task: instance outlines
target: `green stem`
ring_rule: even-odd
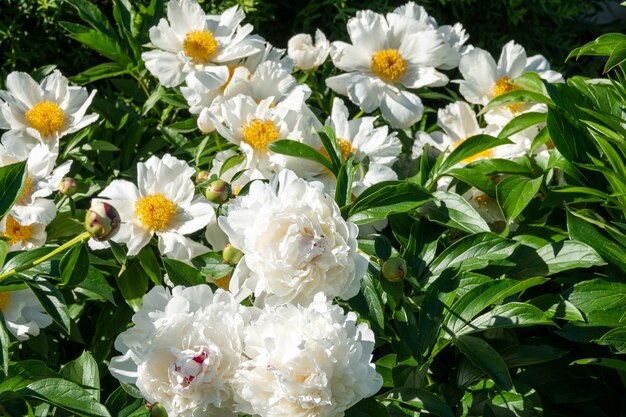
[[[91,234],[86,231],[84,232],[45,255],[40,258],[35,260],[30,263],[12,269],[0,275],[0,282],[9,277],[15,274],[29,269],[37,265],[42,263],[69,248],[90,238]]]

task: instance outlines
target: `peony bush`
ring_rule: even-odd
[[[257,33],[240,6],[213,8],[195,0],[114,1],[111,10],[87,0],[65,0],[76,12],[63,28],[101,62],[78,73],[62,74],[53,61],[43,68],[10,72],[0,84],[0,413],[9,416],[171,416],[350,417],[443,416],[615,416],[625,413],[626,337],[626,35],[611,32],[570,52],[569,62],[591,55],[605,66],[598,78],[561,75],[543,55],[531,55],[512,39],[492,53],[474,44],[462,22],[439,22],[415,1],[386,10],[355,10],[339,40],[321,32],[296,34],[282,45],[273,45]]]

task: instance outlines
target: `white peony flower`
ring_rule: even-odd
[[[67,134],[75,132],[97,120],[98,114],[84,115],[95,94],[95,89],[90,95],[84,87],[69,86],[68,80],[56,69],[39,84],[29,75],[21,72],[11,72],[6,81],[7,90],[0,90],[0,129],[10,129],[2,135],[2,142],[7,152],[18,159],[23,160],[27,158],[31,149],[38,143],[42,142],[46,144],[52,149],[58,148],[58,139]]]
[[[218,223],[228,236],[232,245],[243,252],[244,256],[238,264],[231,280],[231,290],[241,298],[253,293],[257,304],[275,305],[290,302],[305,305],[311,302],[315,294],[321,291],[327,296],[348,299],[356,295],[360,288],[360,280],[367,268],[367,260],[357,252],[357,226],[342,219],[339,208],[333,199],[323,193],[321,183],[308,183],[290,171],[284,170],[271,178],[269,184],[258,181],[253,182],[246,196],[238,197],[230,203],[227,215],[219,217]]]
[[[429,133],[417,132],[413,146],[412,153],[414,158],[420,156],[424,145],[428,144],[442,152],[450,152],[470,137],[481,134],[497,136],[502,128],[494,125],[489,125],[484,128],[480,127],[475,113],[467,103],[459,101],[448,105],[444,108],[438,110],[438,124],[444,131]],[[502,145],[486,150],[464,159],[462,163],[469,163],[479,159],[487,159],[496,158],[511,159],[524,155],[530,148],[531,140],[523,134],[511,135],[512,144]]]
[[[170,416],[187,417],[214,416],[235,416],[234,408],[232,382],[241,361],[244,331],[251,318],[251,311],[235,302],[231,294],[219,289],[214,294],[207,284],[187,288],[178,286],[170,290],[163,287],[155,287],[144,296],[142,308],[131,318],[135,325],[118,336],[114,347],[123,354],[112,359],[109,368],[111,374],[123,382],[135,384],[148,402],[160,402]]]
[[[262,417],[338,417],[344,415],[344,411],[359,401],[376,393],[382,387],[382,379],[371,362],[371,356],[375,341],[373,332],[364,324],[356,325],[356,315],[351,312],[345,315],[340,307],[332,304],[320,292],[308,307],[296,306],[289,304],[275,308],[271,307],[264,310],[257,319],[245,330],[245,354],[249,359],[242,363],[234,382],[239,399],[238,411]]]
[[[423,106],[418,96],[405,90],[429,86],[442,86],[448,82],[448,77],[434,69],[444,63],[451,48],[440,33],[435,30],[426,28],[417,20],[397,14],[391,13],[386,17],[368,10],[358,12],[348,23],[348,30],[352,43],[333,42],[331,49],[331,57],[335,66],[348,73],[328,78],[326,82],[327,86],[339,94],[345,95],[363,110],[368,113],[380,108],[383,117],[393,128],[406,128],[422,118]]]
[[[195,187],[191,178],[195,171],[185,162],[167,154],[160,158],[153,156],[145,162],[137,165],[137,185],[125,180],[115,180],[99,194],[118,211],[122,222],[118,231],[112,239],[117,242],[127,244],[129,256],[134,256],[146,245],[155,233],[158,237],[159,251],[165,256],[186,262],[209,249],[185,236],[206,226],[215,216],[213,206],[202,196],[194,196]],[[93,241],[89,243],[95,248],[102,247]]]
[[[540,77],[550,82],[563,82],[563,77],[559,73],[550,70],[549,62],[540,54],[528,58],[523,47],[511,40],[502,49],[501,54],[497,63],[487,51],[479,48],[475,48],[462,56],[459,65],[459,69],[464,79],[455,81],[459,86],[459,91],[467,101],[471,103],[485,105],[494,98],[511,91],[523,88],[513,83],[514,79],[527,72],[537,72]],[[548,108],[543,104],[526,104],[520,103],[490,111],[484,116],[488,122],[502,126],[518,114],[530,111],[537,112],[545,112]]]
[[[46,313],[33,292],[29,289],[13,291],[0,291],[0,307],[9,331],[20,341],[26,340],[31,336],[36,336],[40,334],[40,329],[49,326],[52,322],[52,318]]]
[[[7,243],[9,252],[39,248],[45,244],[47,236],[46,229],[47,224],[42,223],[20,224],[10,213],[0,221],[0,236],[8,239]]]
[[[288,42],[288,55],[293,61],[295,66],[302,70],[310,70],[315,69],[324,63],[330,52],[330,44],[323,32],[317,29],[315,35],[315,46],[310,34],[298,34],[290,38]]]
[[[215,90],[227,82],[229,76],[228,63],[259,52],[263,44],[261,38],[249,36],[253,29],[249,24],[243,26],[239,25],[245,17],[244,12],[233,6],[220,15],[206,15],[199,4],[194,0],[170,0],[167,7],[167,19],[161,19],[157,26],[150,28],[150,40],[156,49],[141,54],[147,68],[165,87],[175,87],[183,83],[185,79],[195,79]]]

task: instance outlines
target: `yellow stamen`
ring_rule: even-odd
[[[241,66],[240,64],[236,65],[229,65],[227,66],[229,73],[228,79],[227,80],[220,88],[220,89],[223,93],[227,87],[232,80],[234,73],[237,68]]]
[[[57,104],[50,101],[43,101],[38,103],[27,111],[25,114],[25,118],[29,125],[38,131],[41,135],[45,137],[57,132],[63,127],[64,117],[63,111]]]
[[[229,289],[229,285],[231,277],[230,273],[226,275],[225,276],[215,280],[215,284],[220,288],[226,291],[230,290]]]
[[[250,123],[243,128],[243,140],[247,143],[254,149],[259,150],[267,150],[267,145],[272,142],[280,138],[280,132],[271,120],[267,120],[253,119]]]
[[[32,234],[32,225],[27,226],[23,226],[18,222],[9,214],[6,221],[5,232],[1,235],[10,239],[8,243],[11,245],[15,244],[19,242],[26,242],[31,238]]]
[[[493,94],[494,98],[514,90],[518,90],[523,89],[510,81],[509,77],[504,76],[497,80],[495,85],[493,88]],[[524,104],[518,103],[519,104],[514,104],[507,106],[511,111],[515,112],[519,110]]]
[[[8,305],[10,301],[11,297],[11,293],[9,292],[0,292],[0,310],[4,310]]]
[[[489,202],[492,199],[486,194],[482,193],[474,198],[475,201],[481,206],[486,206]]]
[[[350,155],[355,153],[356,150],[348,140],[340,138],[336,138],[340,149],[341,150],[342,162],[346,162]],[[328,159],[330,159],[329,155],[325,148],[321,147],[319,151],[321,153]]]
[[[407,65],[405,60],[399,52],[398,50],[394,49],[385,50],[379,51],[373,54],[371,60],[371,69],[372,73],[388,83],[394,84],[399,81],[402,76],[407,72]]]
[[[24,188],[17,200],[17,204],[21,205],[25,205],[26,203],[25,199],[26,200],[31,190],[32,186],[32,179],[28,176],[27,176],[25,181]]]
[[[156,193],[154,194],[149,194],[136,201],[134,213],[135,217],[146,227],[153,231],[162,231],[167,228],[171,220],[177,211],[177,207],[175,203],[168,199],[162,193]]]
[[[186,55],[197,63],[205,63],[214,55],[218,48],[218,44],[214,37],[212,32],[207,30],[195,30],[186,34],[185,39],[183,42],[183,50]]]

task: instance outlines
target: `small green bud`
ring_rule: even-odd
[[[231,189],[230,185],[226,182],[218,179],[210,183],[206,190],[205,195],[207,199],[211,202],[218,204],[222,204],[228,201],[231,195]]]
[[[63,194],[67,196],[71,196],[75,194],[77,191],[77,186],[76,182],[73,178],[69,177],[64,177],[61,181],[59,185],[59,191]]]
[[[150,410],[151,417],[167,417],[168,415],[164,407],[159,403],[153,403]]]
[[[105,240],[114,236],[117,232],[119,228],[121,220],[119,214],[115,208],[106,202],[97,202],[92,204],[91,208],[86,212],[84,224],[86,229],[92,236],[95,240]]]
[[[236,265],[240,261],[244,254],[241,251],[230,244],[227,244],[223,251],[223,260],[227,263],[231,265]]]
[[[195,184],[198,185],[204,182],[209,180],[210,176],[210,173],[207,171],[201,171],[197,173],[195,181]]]
[[[390,282],[399,282],[406,276],[408,269],[407,263],[403,258],[397,257],[392,257],[385,261],[382,267],[382,274],[385,279]]]

